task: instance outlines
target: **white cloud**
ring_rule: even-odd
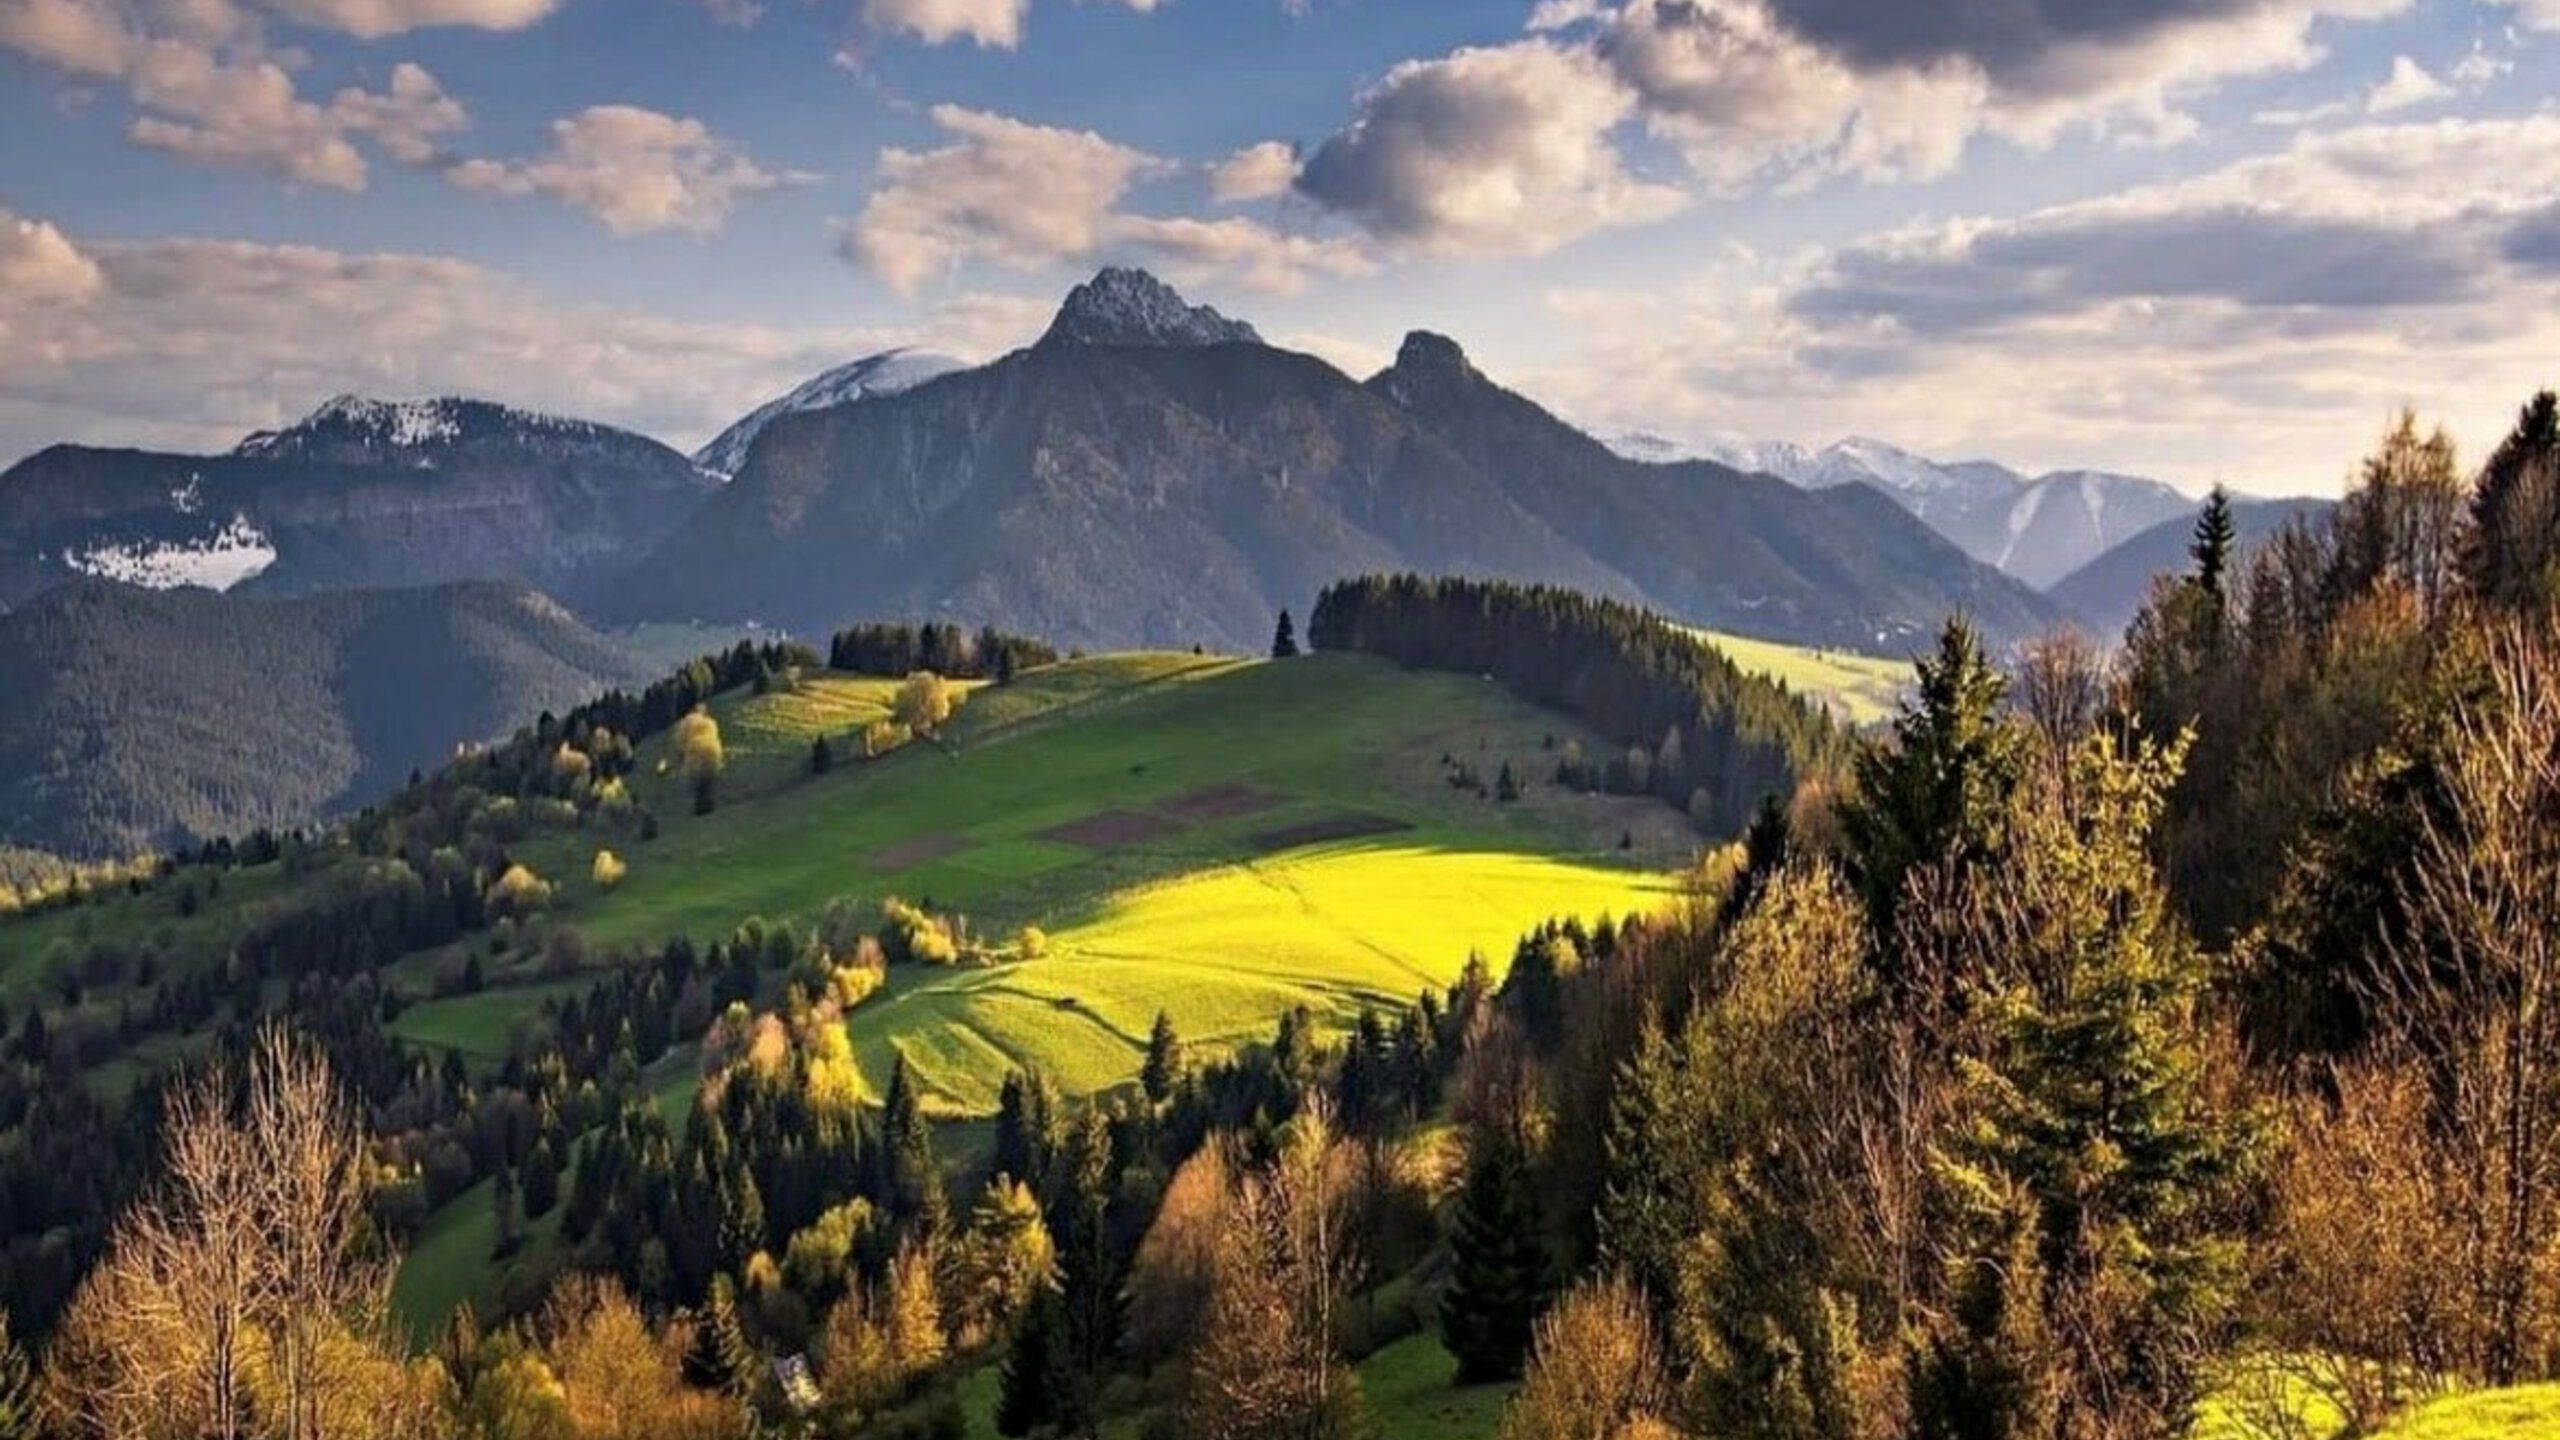
[[[1026,270],[1093,253],[1103,243],[1112,211],[1139,176],[1166,171],[1166,162],[1091,132],[1048,127],[952,105],[940,105],[929,113],[952,143],[928,151],[885,148],[879,158],[879,183],[846,237],[849,250],[896,290],[909,295],[974,258]]]
[[[554,122],[551,147],[540,156],[513,161],[470,160],[445,172],[455,186],[481,193],[509,196],[546,195],[588,212],[619,236],[675,229],[704,235],[718,231],[741,200],[800,182],[808,177],[766,169],[697,120],[630,106],[606,104]]]
[[[1266,141],[1241,149],[1211,169],[1211,194],[1220,203],[1244,202],[1270,198],[1288,193],[1300,165],[1294,148],[1284,142]]]
[[[297,56],[269,49],[257,17],[225,0],[0,0],[0,45],[75,77],[120,82],[135,109],[126,132],[135,143],[202,162],[259,169],[301,184],[350,191],[364,190],[370,171],[356,140],[369,137],[402,163],[424,163],[434,156],[439,138],[467,126],[468,115],[426,69],[405,62],[394,67],[390,87],[380,93],[349,86],[324,105],[302,94],[292,68]]]
[[[1362,248],[1346,240],[1292,235],[1240,217],[1212,221],[1146,216],[1122,208],[1129,192],[1140,181],[1173,173],[1178,165],[1090,132],[1044,126],[946,104],[930,114],[951,142],[931,150],[883,149],[878,181],[863,210],[844,230],[843,249],[901,294],[913,294],[975,261],[1028,272],[1117,251],[1156,261],[1194,278],[1228,273],[1256,289],[1294,291],[1318,276],[1366,273],[1373,265]]]
[[[1581,232],[1657,216],[1679,203],[1668,186],[1629,177],[1620,138],[1631,123],[1677,149],[1694,179],[1714,188],[1797,187],[1837,174],[1882,181],[1924,179],[1950,173],[1981,135],[2039,148],[2075,129],[2124,144],[2179,144],[2202,127],[2181,105],[2231,78],[2307,68],[2322,56],[2316,26],[2400,14],[2413,0],[2042,0],[1919,4],[1909,0],[1546,0],[1530,16],[1533,40],[1401,65],[1356,104],[1349,124],[1312,153],[1299,188],[1391,240],[1445,251],[1535,253]]]
[[[861,0],[860,17],[872,29],[902,33],[932,46],[965,40],[984,48],[1016,48],[1022,39],[1032,0]],[[1155,10],[1161,0],[1119,0],[1141,13]]]
[[[1164,265],[1182,283],[1230,275],[1249,288],[1272,293],[1294,293],[1318,278],[1373,274],[1378,265],[1366,248],[1347,240],[1288,234],[1242,218],[1208,219],[1115,216],[1108,227],[1111,240],[1138,249]]]
[[[2265,127],[2294,129],[2319,124],[2346,116],[2354,109],[2346,101],[2330,101],[2302,108],[2261,110],[2251,115],[2252,123]]]
[[[2467,89],[2478,90],[2503,77],[2514,69],[2514,61],[2506,55],[2493,53],[2483,43],[2475,41],[2473,48],[2454,66],[2451,73],[2455,82]]]
[[[1943,453],[1995,453],[2019,463],[2108,465],[2265,490],[2331,489],[2391,406],[2414,402],[2485,443],[2547,374],[2560,329],[2560,114],[2517,119],[2386,124],[2295,136],[2285,150],[2098,201],[1904,228],[1825,251],[1775,259],[1734,256],[1675,290],[1577,290],[1553,298],[1583,343],[1542,360],[1538,384],[1594,422],[1700,433],[1718,429],[1817,440],[1844,433],[1878,433]]]
[[[467,393],[623,425],[684,445],[696,444],[760,401],[845,358],[905,343],[976,357],[1028,340],[1047,319],[1048,303],[963,294],[913,326],[893,330],[685,323],[624,309],[563,304],[503,273],[461,261],[411,254],[369,254],[203,239],[98,242],[66,236],[47,222],[0,215],[0,463],[54,441],[223,449],[249,430],[291,420],[328,395],[347,390],[394,396]]]
[[[2411,108],[2444,98],[2452,93],[2451,89],[2411,57],[2404,54],[2396,56],[2387,75],[2367,96],[2365,108],[2369,114],[2387,114]]]
[[[1357,102],[1355,119],[1305,160],[1297,188],[1393,244],[1442,253],[1542,252],[1597,229],[1663,219],[1685,203],[1678,188],[1640,179],[1627,168],[1612,136],[1635,112],[1635,96],[1599,59],[1583,49],[1536,38],[1496,48],[1463,49],[1440,59],[1401,63]]]
[[[0,293],[25,306],[75,304],[88,300],[103,288],[104,278],[96,263],[51,223],[23,218],[0,208]],[[0,347],[10,339],[5,314],[0,314]]]
[[[265,0],[274,10],[296,21],[369,39],[431,27],[466,27],[508,31],[529,27],[556,9],[561,0]]]

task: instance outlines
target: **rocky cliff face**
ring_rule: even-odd
[[[1655,605],[1695,621],[1840,644],[1895,644],[1963,605],[1996,630],[2025,629],[2045,618],[2038,598],[1959,552],[1881,496],[1816,494],[1707,463],[1665,468],[1628,461],[1482,376],[1447,338],[1415,335],[1393,368],[1364,385],[1317,359],[1260,344],[1249,327],[1187,304],[1151,276],[1110,270],[1073,292],[1039,344],[904,394],[775,419],[737,478],[613,594],[618,616],[754,620],[811,630],[854,616],[942,616],[999,623],[1077,645],[1190,644],[1259,648],[1281,606],[1304,607],[1323,583],[1346,575],[1399,567],[1558,583]]]
[[[252,435],[230,454],[209,457],[57,445],[0,474],[0,603],[15,604],[76,577],[94,576],[159,588],[185,584],[281,593],[478,579],[518,581],[575,597],[646,552],[675,529],[717,484],[675,451],[629,432],[463,399],[386,403],[340,396],[289,429]]]

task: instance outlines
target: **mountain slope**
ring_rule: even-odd
[[[59,587],[0,619],[0,739],[0,840],[82,856],[307,822],[391,790],[415,767],[433,767],[458,744],[499,736],[536,715],[640,678],[619,651],[541,594],[488,583],[280,599],[84,582]]]
[[[2049,597],[2097,633],[2109,638],[2120,636],[2144,603],[2154,575],[2186,569],[2195,516],[2191,513],[2164,521],[2122,542],[2050,587]],[[2252,500],[2234,498],[2233,511],[2241,547],[2257,545],[2297,518],[2314,518],[2335,507],[2333,501],[2311,498]]]
[[[1111,271],[1076,289],[1038,345],[905,393],[775,419],[735,479],[613,593],[613,610],[631,618],[753,619],[806,629],[858,614],[948,615],[988,621],[1087,647],[1163,642],[1258,650],[1279,608],[1305,605],[1324,582],[1393,568],[1551,582],[1650,604],[1688,620],[1772,636],[1871,647],[1932,625],[1950,608],[1967,607],[2003,634],[2036,625],[2047,613],[2041,598],[1975,564],[1877,495],[1810,493],[1706,463],[1656,468],[1623,459],[1534,406],[1476,377],[1449,343],[1419,337],[1396,368],[1363,385],[1315,358],[1262,345],[1243,324],[1193,306],[1140,272]]]
[[[84,574],[162,588],[185,583],[298,595],[326,589],[414,585],[476,579],[515,581],[573,596],[664,538],[714,486],[714,481],[666,446],[631,433],[469,399],[383,402],[342,395],[287,430],[255,433],[228,455],[198,456],[73,446],[52,446],[0,475],[0,604],[15,604]]]

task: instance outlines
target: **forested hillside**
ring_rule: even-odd
[[[629,659],[550,600],[529,591],[493,585],[343,593],[279,601],[192,590],[157,592],[92,580],[54,590],[0,620],[0,807],[5,841],[80,856],[113,856],[309,822],[381,797],[418,767],[435,768],[460,745],[497,738],[529,718],[634,678]]]

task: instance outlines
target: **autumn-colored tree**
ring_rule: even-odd
[[[62,1320],[46,1373],[47,1406],[55,1427],[69,1435],[111,1437],[184,1434],[226,1440],[255,1435],[308,1440],[343,1434],[402,1435],[423,1422],[412,1378],[390,1354],[387,1263],[370,1246],[363,1135],[324,1058],[291,1032],[273,1026],[258,1033],[243,1078],[221,1066],[172,1092],[163,1133],[164,1182],[117,1223],[107,1251]]]
[[[909,675],[893,698],[891,713],[893,720],[919,736],[931,736],[946,722],[954,708],[955,698],[951,684],[940,675],[928,670],[919,670]]]
[[[609,892],[617,888],[627,874],[627,865],[612,849],[599,849],[594,856],[591,869],[592,882],[597,889]]]
[[[1522,1387],[1502,1416],[1501,1440],[1633,1440],[1659,1432],[1669,1401],[1665,1365],[1651,1312],[1640,1292],[1621,1279],[1586,1281],[1567,1292],[1537,1324],[1534,1350]]]

